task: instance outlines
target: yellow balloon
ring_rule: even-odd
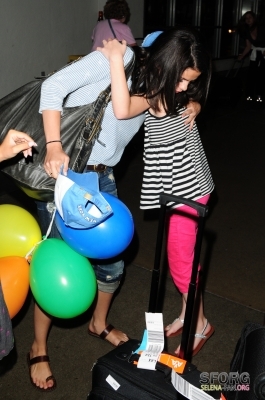
[[[41,230],[35,218],[26,210],[16,205],[5,204],[0,206],[0,257],[15,256],[19,256],[24,257],[34,246],[37,243],[42,239]]]

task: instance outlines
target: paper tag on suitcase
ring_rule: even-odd
[[[147,329],[143,337],[143,340],[139,349],[143,350],[141,354],[137,364],[137,368],[147,369],[154,370],[159,357],[164,348],[164,334],[163,317],[162,313],[145,313],[146,325]]]
[[[171,378],[171,382],[174,387],[178,393],[182,394],[185,397],[190,400],[212,400],[217,397],[212,397],[210,391],[209,394],[197,387],[188,382],[188,381],[173,370],[172,369]],[[220,400],[225,400],[225,397],[220,392]]]

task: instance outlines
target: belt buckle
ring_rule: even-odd
[[[104,172],[106,170],[107,166],[102,164],[96,164],[98,165],[94,165],[94,171],[97,172]],[[99,165],[100,166],[103,166],[103,168],[100,167],[98,170]]]

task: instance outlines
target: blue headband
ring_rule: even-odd
[[[164,32],[162,31],[157,31],[153,32],[147,35],[144,39],[142,43],[142,47],[147,47],[151,46],[155,39],[162,33]]]

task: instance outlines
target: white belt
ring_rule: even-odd
[[[255,61],[257,56],[257,51],[261,51],[263,55],[264,58],[265,54],[265,47],[258,47],[252,46],[252,51],[250,56],[250,60],[253,61]]]

